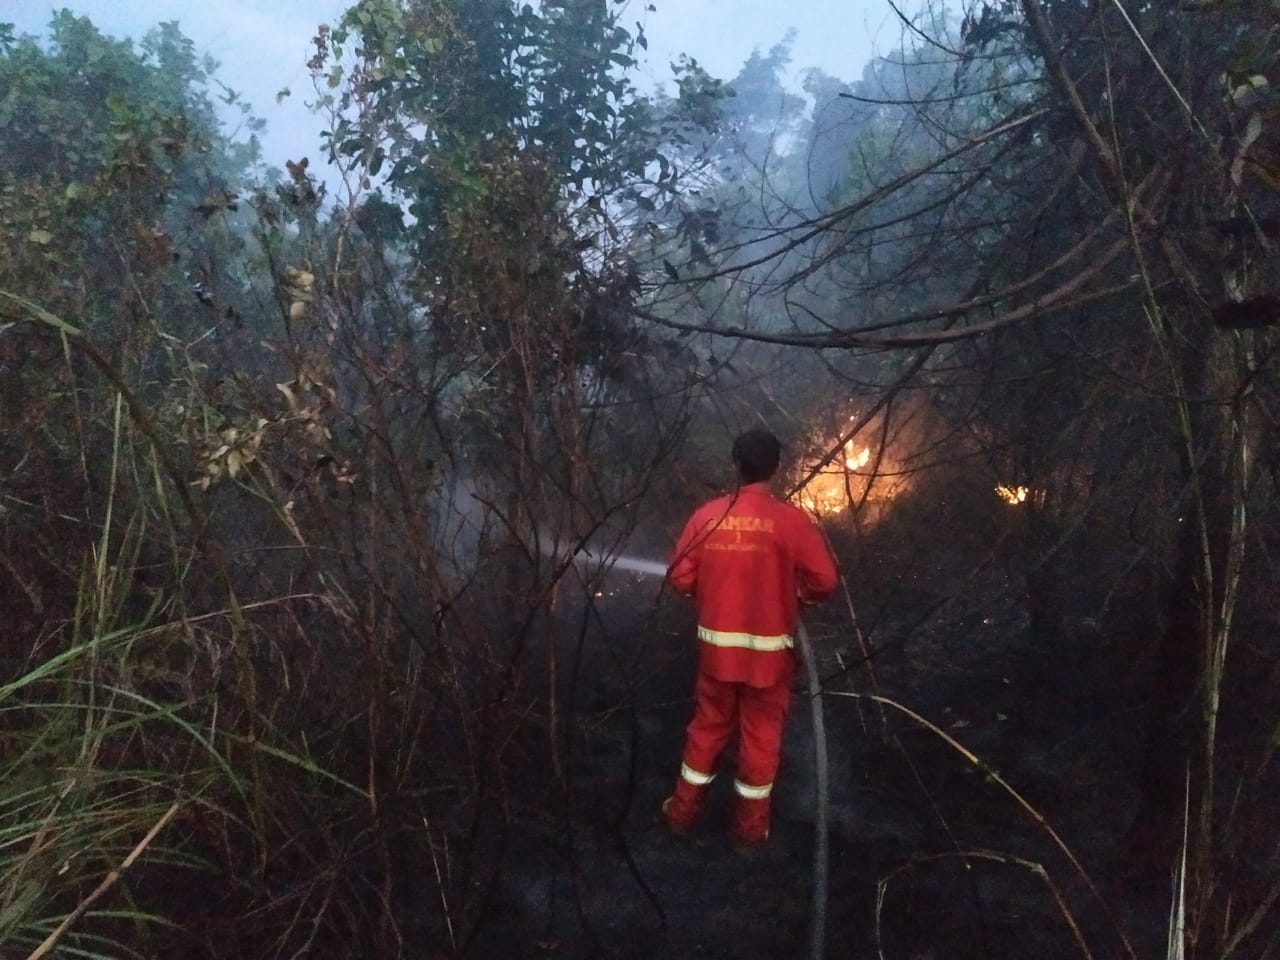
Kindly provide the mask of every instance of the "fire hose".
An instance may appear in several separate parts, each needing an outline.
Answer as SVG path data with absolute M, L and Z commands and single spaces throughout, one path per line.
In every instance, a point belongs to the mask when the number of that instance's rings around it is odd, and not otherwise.
M 815 658 L 808 634 L 802 622 L 797 621 L 797 640 L 807 679 L 811 705 L 814 742 L 815 778 L 814 854 L 810 936 L 810 960 L 822 960 L 825 949 L 825 929 L 828 888 L 829 843 L 828 830 L 828 761 L 822 698 L 822 689 Z

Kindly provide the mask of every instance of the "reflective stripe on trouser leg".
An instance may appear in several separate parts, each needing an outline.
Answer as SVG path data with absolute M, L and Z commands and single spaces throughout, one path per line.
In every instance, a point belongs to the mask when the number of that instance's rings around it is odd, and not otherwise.
M 705 773 L 695 770 L 686 763 L 682 763 L 680 775 L 687 782 L 695 786 L 704 786 L 710 783 L 714 780 L 715 776 L 714 772 L 709 773 Z
M 740 796 L 746 799 L 767 799 L 771 794 L 773 783 L 756 786 L 746 784 L 741 781 L 735 779 L 734 784 L 735 792 Z

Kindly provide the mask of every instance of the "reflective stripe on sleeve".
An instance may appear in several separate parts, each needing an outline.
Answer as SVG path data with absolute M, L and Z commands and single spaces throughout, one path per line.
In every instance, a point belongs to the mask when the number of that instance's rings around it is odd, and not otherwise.
M 698 631 L 699 639 L 715 646 L 747 649 L 765 652 L 772 652 L 792 648 L 793 642 L 791 635 L 760 636 L 747 633 L 718 631 L 699 626 Z
M 751 786 L 735 779 L 734 784 L 734 788 L 736 793 L 746 799 L 764 799 L 770 796 L 773 784 L 771 783 L 760 786 Z
M 695 786 L 703 786 L 709 784 L 715 777 L 715 773 L 704 773 L 694 770 L 686 764 L 682 763 L 681 770 L 681 778 Z

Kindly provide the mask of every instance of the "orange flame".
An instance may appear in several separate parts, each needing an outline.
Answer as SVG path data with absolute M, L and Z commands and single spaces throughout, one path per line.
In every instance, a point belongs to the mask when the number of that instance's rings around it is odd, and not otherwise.
M 799 500 L 804 507 L 815 514 L 830 516 L 840 514 L 865 493 L 873 478 L 868 474 L 851 476 L 867 466 L 871 459 L 871 450 L 865 446 L 858 452 L 851 439 L 845 445 L 843 463 L 838 461 L 825 467 L 808 480 L 798 493 Z
M 927 419 L 918 411 L 895 417 L 891 424 L 885 424 L 882 413 L 861 425 L 867 434 L 878 437 L 876 450 L 862 443 L 859 437 L 849 436 L 848 425 L 860 420 L 857 411 L 844 416 L 850 408 L 846 407 L 835 422 L 829 421 L 810 436 L 810 447 L 831 460 L 810 477 L 808 466 L 803 471 L 804 482 L 795 495 L 799 505 L 816 515 L 830 517 L 856 512 L 859 524 L 874 523 L 883 515 L 887 504 L 909 488 L 912 482 L 904 468 L 903 457 L 919 444 L 927 431 Z M 828 430 L 833 426 L 838 430 L 837 439 L 829 439 Z
M 1026 502 L 1030 493 L 1029 489 L 1025 486 L 1009 486 L 1001 484 L 996 486 L 994 489 L 998 496 L 1006 503 L 1012 505 L 1017 505 Z

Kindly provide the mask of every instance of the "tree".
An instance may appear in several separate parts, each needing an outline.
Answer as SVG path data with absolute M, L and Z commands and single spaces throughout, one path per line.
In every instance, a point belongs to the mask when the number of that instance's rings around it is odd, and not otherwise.
M 427 594 L 413 604 L 432 612 L 434 629 L 417 631 L 448 667 L 431 681 L 448 686 L 457 745 L 433 760 L 461 785 L 458 802 L 431 815 L 457 825 L 448 834 L 463 852 L 459 874 L 441 880 L 462 938 L 478 937 L 489 898 L 504 869 L 513 802 L 534 803 L 572 832 L 583 825 L 573 805 L 576 681 L 586 662 L 612 673 L 618 652 L 584 648 L 585 623 L 570 630 L 560 611 L 566 596 L 594 603 L 602 571 L 579 572 L 572 559 L 588 543 L 598 556 L 625 537 L 684 426 L 684 376 L 640 329 L 632 308 L 647 270 L 634 254 L 641 217 L 676 202 L 680 170 L 664 150 L 671 130 L 692 129 L 695 92 L 660 111 L 635 92 L 626 74 L 636 42 L 602 2 L 542 4 L 364 0 L 336 28 L 319 33 L 314 61 L 320 103 L 335 119 L 326 143 L 354 189 L 345 217 L 310 259 L 317 266 L 317 313 L 333 324 L 339 359 L 335 380 L 353 434 L 372 439 L 352 495 L 371 536 L 403 544 L 362 571 L 386 598 L 399 593 L 404 558 L 412 557 Z M 395 315 L 396 378 L 381 374 L 390 324 L 352 294 L 373 291 L 369 205 L 360 195 L 375 184 L 408 218 L 387 260 L 407 275 Z M 402 525 L 422 498 L 430 507 L 428 532 L 416 541 Z M 400 426 L 406 416 L 430 429 L 429 452 Z M 539 762 L 527 771 L 516 748 L 537 735 Z M 382 790 L 411 789 L 405 772 L 383 771 Z M 372 492 L 388 482 L 397 493 L 396 517 Z M 465 539 L 452 539 L 460 514 L 467 514 Z M 461 545 L 445 563 L 440 552 Z

